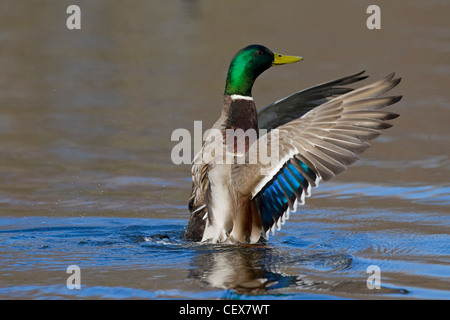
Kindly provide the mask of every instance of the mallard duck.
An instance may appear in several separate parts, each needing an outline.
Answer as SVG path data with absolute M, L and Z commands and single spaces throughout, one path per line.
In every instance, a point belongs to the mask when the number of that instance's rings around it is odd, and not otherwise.
M 304 204 L 305 197 L 310 197 L 311 187 L 317 187 L 320 180 L 329 181 L 358 159 L 358 155 L 370 147 L 368 141 L 380 135 L 382 130 L 392 126 L 388 121 L 397 118 L 398 114 L 382 109 L 399 101 L 401 96 L 379 97 L 400 83 L 400 78 L 394 79 L 394 73 L 380 80 L 357 89 L 342 87 L 367 78 L 362 72 L 318 85 L 295 93 L 257 110 L 252 94 L 252 89 L 255 79 L 263 72 L 272 66 L 294 63 L 300 61 L 301 57 L 278 54 L 261 45 L 251 45 L 242 49 L 234 56 L 228 69 L 221 115 L 212 128 L 222 134 L 222 138 L 206 139 L 201 150 L 194 158 L 192 169 L 192 192 L 189 201 L 190 216 L 185 234 L 188 240 L 217 243 L 256 243 L 262 237 L 266 238 L 283 224 L 291 212 L 295 212 L 298 204 Z M 252 143 L 244 136 L 245 143 L 236 148 L 236 139 L 230 142 L 225 133 L 239 128 L 244 133 L 254 130 L 257 134 L 257 141 Z M 265 144 L 267 149 L 276 140 L 278 149 L 268 152 L 271 163 L 249 162 L 249 155 L 253 153 L 258 156 L 262 153 L 256 146 Z M 217 160 L 225 155 L 233 162 Z M 205 150 L 214 155 L 206 159 Z M 260 134 L 258 129 L 266 129 L 267 133 Z

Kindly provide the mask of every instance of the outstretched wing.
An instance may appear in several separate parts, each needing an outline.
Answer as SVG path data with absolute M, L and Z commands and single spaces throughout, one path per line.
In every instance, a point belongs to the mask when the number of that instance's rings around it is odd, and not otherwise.
M 279 153 L 277 159 L 270 158 L 271 162 L 266 165 L 260 163 L 254 164 L 234 165 L 232 177 L 236 190 L 242 194 L 250 194 L 253 203 L 257 210 L 260 219 L 259 226 L 264 235 L 268 237 L 268 231 L 280 226 L 288 216 L 290 211 L 295 211 L 298 202 L 303 203 L 305 196 L 309 196 L 311 187 L 316 187 L 320 180 L 328 180 L 345 170 L 352 163 L 358 159 L 358 155 L 370 147 L 367 141 L 371 140 L 381 134 L 381 130 L 392 127 L 387 121 L 397 118 L 397 114 L 382 109 L 399 101 L 402 96 L 379 97 L 384 93 L 394 87 L 400 82 L 400 78 L 394 80 L 394 73 L 381 80 L 342 95 L 317 107 L 300 117 L 281 126 L 264 136 L 269 146 L 278 134 Z M 256 152 L 260 156 L 256 142 L 248 152 Z
M 342 86 L 354 83 L 367 78 L 367 76 L 360 76 L 366 71 L 364 71 L 342 78 L 317 85 L 311 88 L 305 89 L 286 97 L 264 107 L 258 110 L 258 122 L 259 128 L 266 129 L 269 131 L 295 119 L 297 119 L 316 107 L 338 96 L 349 92 L 353 90 L 352 88 L 342 87 Z

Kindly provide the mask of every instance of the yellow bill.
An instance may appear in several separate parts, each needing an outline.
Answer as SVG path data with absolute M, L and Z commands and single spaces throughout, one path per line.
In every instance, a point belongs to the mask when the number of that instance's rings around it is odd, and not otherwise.
M 285 64 L 299 62 L 297 61 L 303 60 L 303 58 L 298 56 L 291 56 L 279 54 L 274 52 L 274 61 L 272 62 L 272 66 L 276 66 Z

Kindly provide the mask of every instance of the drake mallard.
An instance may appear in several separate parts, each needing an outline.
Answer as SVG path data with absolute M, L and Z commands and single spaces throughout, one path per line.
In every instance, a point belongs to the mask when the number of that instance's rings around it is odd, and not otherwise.
M 400 83 L 400 78 L 394 79 L 394 72 L 381 80 L 357 89 L 342 87 L 367 78 L 362 72 L 315 86 L 290 95 L 258 110 L 252 97 L 252 89 L 255 79 L 263 72 L 272 66 L 294 63 L 300 61 L 301 57 L 283 55 L 276 53 L 261 45 L 250 45 L 237 52 L 230 64 L 227 76 L 221 115 L 212 128 L 223 135 L 218 138 L 206 139 L 200 152 L 194 157 L 192 169 L 192 192 L 189 201 L 190 216 L 185 235 L 188 240 L 218 243 L 255 243 L 262 237 L 266 238 L 283 224 L 291 212 L 296 212 L 298 202 L 303 205 L 305 197 L 310 196 L 311 187 L 317 187 L 321 180 L 328 181 L 358 159 L 358 155 L 370 147 L 368 141 L 380 135 L 382 130 L 392 126 L 388 121 L 397 118 L 398 114 L 382 109 L 399 101 L 401 96 L 379 97 Z M 246 141 L 237 148 L 238 141 L 233 138 L 231 144 L 225 133 L 238 128 L 245 133 L 253 130 L 257 135 L 257 142 L 249 143 L 249 136 L 235 136 Z M 271 163 L 259 161 L 249 162 L 249 155 L 262 153 L 257 147 L 263 140 Z M 278 149 L 274 151 L 268 147 L 274 140 Z M 267 129 L 267 134 L 260 134 L 258 129 Z M 224 156 L 234 161 L 219 161 Z M 204 152 L 214 154 L 206 159 Z

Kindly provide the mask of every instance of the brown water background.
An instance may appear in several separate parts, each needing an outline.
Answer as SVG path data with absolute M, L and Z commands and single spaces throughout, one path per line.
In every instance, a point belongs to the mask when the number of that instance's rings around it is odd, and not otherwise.
M 306 298 L 450 298 L 450 150 L 450 25 L 448 0 L 376 1 L 381 9 L 381 30 L 369 30 L 366 26 L 368 1 L 209 1 L 203 0 L 153 1 L 2 1 L 0 8 L 0 298 L 65 298 L 177 298 L 200 299 L 237 298 L 301 299 Z M 263 44 L 277 52 L 305 57 L 300 63 L 270 69 L 258 78 L 252 93 L 260 107 L 301 89 L 366 69 L 370 77 L 364 84 L 395 71 L 403 80 L 393 93 L 405 97 L 392 108 L 402 115 L 346 173 L 313 191 L 313 196 L 268 243 L 252 247 L 206 246 L 184 242 L 182 236 L 187 217 L 187 200 L 190 190 L 190 165 L 175 166 L 171 161 L 171 132 L 179 127 L 193 131 L 193 121 L 202 119 L 205 130 L 219 117 L 227 67 L 234 52 L 251 43 Z M 79 264 L 82 273 L 81 290 L 68 290 L 66 267 Z M 71 3 L 81 7 L 81 30 L 67 30 L 67 8 Z M 367 289 L 368 266 L 377 265 L 381 271 L 381 289 Z

